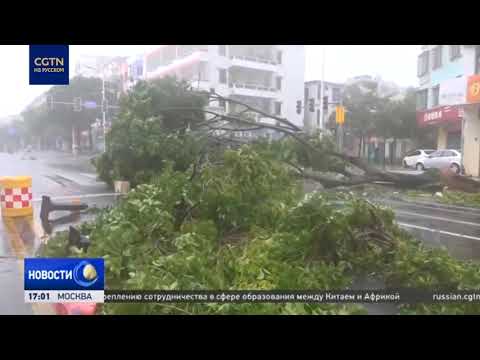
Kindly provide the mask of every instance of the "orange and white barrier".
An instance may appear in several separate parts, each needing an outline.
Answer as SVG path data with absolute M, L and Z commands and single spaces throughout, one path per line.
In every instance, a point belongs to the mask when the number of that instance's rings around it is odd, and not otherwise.
M 0 205 L 2 216 L 7 217 L 29 216 L 33 214 L 32 199 L 32 177 L 28 176 L 18 176 L 14 177 L 0 177 Z

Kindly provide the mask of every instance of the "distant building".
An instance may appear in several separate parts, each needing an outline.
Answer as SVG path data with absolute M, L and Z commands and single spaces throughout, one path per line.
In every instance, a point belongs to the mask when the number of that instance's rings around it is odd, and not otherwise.
M 127 57 L 117 56 L 81 56 L 75 65 L 75 69 L 74 76 L 92 77 L 101 78 L 104 76 L 106 81 L 113 82 L 119 84 L 119 90 L 122 92 L 126 91 L 128 83 L 128 68 Z
M 139 56 L 126 60 L 129 64 L 128 87 L 132 86 L 140 79 L 148 80 L 170 75 L 189 81 L 194 88 L 207 91 L 214 91 L 222 96 L 238 100 L 267 113 L 286 118 L 299 127 L 303 127 L 303 114 L 296 114 L 296 100 L 303 100 L 303 95 L 305 60 L 304 46 L 294 45 L 163 45 L 143 56 L 143 62 Z M 220 102 L 212 105 L 228 113 L 234 113 L 241 110 L 238 105 Z
M 310 132 L 320 129 L 326 129 L 328 120 L 332 113 L 334 112 L 337 105 L 341 104 L 345 84 L 334 83 L 325 81 L 324 84 L 324 107 L 327 110 L 323 112 L 323 119 L 320 119 L 321 89 L 322 80 L 311 81 L 305 82 L 303 102 L 304 108 L 304 122 L 306 130 Z M 314 110 L 312 113 L 309 108 L 309 103 L 313 99 L 314 105 Z
M 367 91 L 372 88 L 376 91 L 377 96 L 384 98 L 389 98 L 393 100 L 402 100 L 406 93 L 406 88 L 402 87 L 391 81 L 387 81 L 383 80 L 380 76 L 373 77 L 369 75 L 362 75 L 351 78 L 346 81 L 347 86 L 356 84 L 363 88 Z

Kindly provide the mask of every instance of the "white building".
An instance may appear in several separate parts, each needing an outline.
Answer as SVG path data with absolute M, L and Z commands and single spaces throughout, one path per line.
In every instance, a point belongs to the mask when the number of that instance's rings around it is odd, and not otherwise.
M 304 123 L 306 128 L 309 132 L 313 132 L 319 129 L 323 129 L 327 128 L 328 119 L 335 110 L 336 106 L 340 104 L 342 100 L 342 96 L 345 85 L 326 81 L 324 83 L 324 100 L 323 102 L 324 106 L 323 119 L 320 119 L 321 89 L 321 81 L 318 80 L 305 82 L 304 93 L 302 105 L 304 113 Z M 312 112 L 309 105 L 312 100 L 314 104 L 314 111 Z
M 298 126 L 303 128 L 303 114 L 296 114 L 296 101 L 303 99 L 305 60 L 304 46 L 296 45 L 164 45 L 145 55 L 141 66 L 137 63 L 136 69 L 142 68 L 142 78 L 147 80 L 169 75 L 173 75 L 191 82 L 194 88 L 209 91 L 214 91 L 222 96 L 238 100 L 268 113 L 287 119 Z M 242 109 L 237 105 L 220 103 L 215 105 L 222 108 L 228 113 L 234 113 Z M 135 80 L 132 75 L 130 85 L 134 84 Z M 131 59 L 132 65 L 136 61 Z
M 480 74 L 480 45 L 423 45 L 418 60 L 418 69 L 419 89 L 417 93 L 417 124 L 421 127 L 427 127 L 437 134 L 437 149 L 454 148 L 462 150 L 465 171 L 468 175 L 480 176 L 480 122 L 479 115 L 480 91 L 476 90 L 475 85 L 480 90 L 480 80 L 476 74 Z

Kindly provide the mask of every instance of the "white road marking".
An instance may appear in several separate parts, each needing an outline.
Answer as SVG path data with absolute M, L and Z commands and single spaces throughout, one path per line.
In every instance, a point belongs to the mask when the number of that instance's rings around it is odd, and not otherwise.
M 100 194 L 93 194 L 73 195 L 65 196 L 51 197 L 51 200 L 69 200 L 80 199 L 89 198 L 106 197 L 110 196 L 115 197 L 124 195 L 125 194 L 117 193 L 102 193 Z M 40 198 L 35 198 L 31 201 L 36 202 L 40 202 L 43 200 Z
M 398 222 L 397 224 L 402 227 L 419 229 L 429 231 L 456 237 L 468 238 L 469 239 L 480 241 L 480 238 L 478 237 L 471 236 L 462 234 L 439 230 L 433 229 L 426 227 L 411 224 Z
M 437 206 L 416 202 L 417 203 L 412 202 L 408 202 L 392 200 L 386 200 L 385 203 L 393 203 L 406 206 L 411 206 L 429 209 L 432 210 L 438 210 L 447 212 L 458 213 L 472 212 L 479 213 L 480 215 L 480 208 L 475 208 L 463 207 L 459 206 L 447 205 L 450 207 L 446 208 L 441 206 Z M 454 210 L 450 209 L 449 208 L 453 208 L 457 209 L 459 210 Z M 379 202 L 380 205 L 385 205 L 383 204 Z
M 480 224 L 478 223 L 469 222 L 465 221 L 455 220 L 447 218 L 440 217 L 428 215 L 412 212 L 397 210 L 394 209 L 394 212 L 399 214 L 403 214 L 413 216 L 427 218 L 435 220 L 443 221 L 453 223 L 463 224 L 466 225 L 480 227 Z

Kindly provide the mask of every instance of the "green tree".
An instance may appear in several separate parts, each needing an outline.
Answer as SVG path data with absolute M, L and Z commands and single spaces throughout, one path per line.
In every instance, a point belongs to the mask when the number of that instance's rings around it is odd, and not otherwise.
M 40 143 L 44 145 L 54 142 L 57 137 L 72 140 L 72 132 L 89 131 L 91 141 L 91 126 L 97 117 L 100 117 L 101 111 L 100 106 L 95 109 L 89 109 L 83 108 L 82 111 L 74 111 L 73 106 L 68 104 L 54 104 L 53 109 L 48 109 L 46 104 L 38 107 L 25 110 L 22 114 L 25 122 L 26 131 L 31 135 L 37 138 Z M 46 92 L 45 96 L 52 96 L 54 102 L 63 103 L 72 103 L 75 98 L 81 98 L 82 102 L 89 101 L 94 101 L 99 105 L 101 104 L 102 79 L 96 78 L 76 77 L 70 80 L 69 86 L 55 86 L 51 88 Z M 110 104 L 115 102 L 115 97 L 110 90 L 106 92 Z M 116 88 L 117 84 L 111 84 L 110 87 Z
M 185 171 L 193 164 L 202 146 L 202 138 L 191 134 L 188 130 L 194 131 L 205 118 L 205 113 L 201 110 L 206 104 L 205 96 L 193 92 L 187 82 L 178 81 L 174 78 L 164 78 L 148 82 L 140 82 L 122 99 L 119 112 L 107 137 L 107 151 L 95 162 L 100 178 L 110 184 L 116 179 L 129 181 L 134 185 L 147 181 L 162 170 L 169 161 L 173 162 L 174 170 Z
M 364 146 L 365 138 L 368 134 L 375 130 L 377 114 L 376 114 L 383 103 L 381 99 L 377 96 L 376 84 L 365 83 L 367 84 L 354 84 L 346 87 L 344 94 L 344 98 L 343 102 L 348 112 L 348 118 L 349 120 L 346 125 L 352 133 L 360 138 L 358 153 L 358 157 L 361 155 L 362 147 Z

